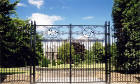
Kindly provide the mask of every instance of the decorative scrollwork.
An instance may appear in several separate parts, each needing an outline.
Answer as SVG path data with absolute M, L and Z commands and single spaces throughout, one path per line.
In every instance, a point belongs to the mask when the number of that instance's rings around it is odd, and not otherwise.
M 83 29 L 82 33 L 84 37 L 85 36 L 90 37 L 94 35 L 95 33 L 93 29 L 94 28 L 92 28 L 89 26 L 88 26 L 84 28 Z
M 51 38 L 57 38 L 59 35 L 59 30 L 57 28 L 53 27 L 52 27 L 48 29 L 46 33 L 47 33 L 47 35 Z
M 82 35 L 79 37 L 83 37 L 80 39 L 84 38 L 82 39 L 94 39 L 94 40 L 102 37 L 103 39 L 105 34 L 104 28 L 105 30 L 104 26 L 92 25 L 84 25 L 82 26 L 78 26 L 78 28 L 81 28 L 81 31 L 79 31 L 79 35 Z M 81 32 L 81 33 L 80 34 L 80 32 Z
M 63 26 L 59 25 L 55 26 L 56 25 L 48 25 L 44 26 L 39 26 L 38 29 L 39 27 L 43 29 L 43 31 L 39 32 L 43 37 L 45 39 L 63 39 L 63 37 L 67 34 L 69 34 L 69 31 L 67 30 L 69 30 L 67 26 Z
M 47 26 L 48 25 L 42 27 L 45 29 L 45 30 L 41 32 L 41 33 L 45 39 L 66 39 L 64 40 L 69 39 L 69 36 L 72 35 L 71 39 L 77 39 L 81 38 L 90 39 L 97 39 L 102 37 L 103 39 L 104 37 L 104 28 L 105 30 L 104 26 L 92 25 L 71 25 L 71 27 L 68 25 L 55 25 Z M 70 33 L 70 27 L 72 31 Z

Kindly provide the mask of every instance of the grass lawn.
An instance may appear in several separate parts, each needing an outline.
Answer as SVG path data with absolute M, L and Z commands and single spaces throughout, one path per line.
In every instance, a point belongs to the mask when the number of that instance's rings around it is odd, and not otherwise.
M 73 66 L 76 68 L 105 68 L 105 64 L 104 63 L 100 64 L 102 63 L 98 64 L 100 63 L 96 63 L 94 64 L 88 64 L 90 65 L 86 64 L 80 64 L 77 66 Z
M 0 74 L 17 74 L 26 73 L 30 71 L 19 69 L 21 68 L 0 68 Z
M 101 64 L 97 63 L 95 64 L 80 64 L 76 65 L 72 64 L 72 68 L 105 68 L 105 63 L 101 63 L 103 64 L 99 63 Z M 57 65 L 56 63 L 56 66 L 52 66 L 52 64 L 49 64 L 47 68 L 55 68 L 53 69 L 58 68 L 70 68 L 70 64 L 63 64 Z
M 29 68 L 23 67 L 19 67 L 21 68 L 0 68 L 0 77 L 1 81 L 0 84 L 1 84 L 2 81 L 2 84 L 6 84 L 4 83 L 9 84 L 21 84 L 19 83 L 24 84 L 30 84 L 30 72 Z M 35 77 L 37 80 L 39 76 L 39 72 L 36 71 L 36 75 Z

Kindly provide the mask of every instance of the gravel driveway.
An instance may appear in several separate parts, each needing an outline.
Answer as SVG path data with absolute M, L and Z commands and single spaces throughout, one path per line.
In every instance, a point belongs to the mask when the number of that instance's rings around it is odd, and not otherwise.
M 92 82 L 92 83 L 71 83 L 71 84 L 106 84 L 105 82 L 99 82 L 103 80 L 97 79 L 97 78 L 95 79 L 94 80 L 99 81 L 95 83 L 93 83 L 94 81 L 92 81 L 93 80 L 93 78 L 84 77 L 83 80 L 81 80 L 81 78 L 80 77 L 72 78 L 72 82 L 81 82 L 82 81 L 82 82 L 86 82 L 89 81 Z M 47 82 L 69 82 L 69 77 L 66 77 L 64 78 L 62 77 L 62 78 L 42 78 L 37 80 L 37 82 L 46 82 L 47 81 Z M 69 83 L 58 83 L 58 84 L 69 84 Z M 36 83 L 36 84 L 44 84 L 44 83 Z M 48 83 L 48 84 L 56 84 L 56 83 Z M 91 81 L 90 80 L 91 80 Z

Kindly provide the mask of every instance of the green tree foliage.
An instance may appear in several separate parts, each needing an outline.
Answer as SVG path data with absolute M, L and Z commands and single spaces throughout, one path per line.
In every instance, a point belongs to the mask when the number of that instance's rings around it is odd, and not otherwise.
M 116 43 L 112 43 L 110 47 L 110 51 L 111 59 L 110 57 L 112 65 L 115 66 L 116 66 L 117 59 L 116 61 L 117 53 L 117 48 Z M 118 68 L 116 67 L 115 67 L 116 69 Z
M 36 44 L 36 49 L 35 58 L 33 58 L 32 53 L 33 53 L 33 49 L 32 49 L 30 44 L 31 36 L 30 31 L 31 26 L 25 24 L 28 24 L 28 19 L 27 21 L 15 18 L 11 18 L 10 15 L 13 14 L 14 9 L 16 5 L 19 2 L 14 2 L 16 3 L 12 4 L 7 0 L 2 0 L 0 4 L 0 22 L 1 25 L 0 26 L 0 58 L 1 59 L 0 62 L 1 63 L 0 66 L 3 67 L 17 67 L 22 66 L 31 65 L 33 59 L 35 59 L 35 63 L 33 64 L 38 64 L 38 60 L 40 59 L 41 55 L 43 55 L 43 51 L 41 41 L 38 40 L 41 36 L 37 35 L 36 36 L 37 39 Z
M 87 56 L 91 58 L 87 58 L 89 59 L 93 59 L 93 61 L 98 62 L 105 62 L 105 50 L 103 44 L 97 41 L 93 44 L 90 54 L 90 56 Z
M 84 45 L 81 44 L 76 42 L 72 42 L 71 48 L 72 58 L 72 63 L 78 63 L 83 60 L 84 60 L 84 57 L 85 49 Z M 58 49 L 58 58 L 60 59 L 65 63 L 70 63 L 70 43 L 66 42 Z
M 85 53 L 85 62 L 89 64 L 93 63 L 97 62 L 96 63 L 100 62 L 101 63 L 105 63 L 106 62 L 106 58 L 107 58 L 105 54 L 105 46 L 103 46 L 103 43 L 99 42 L 96 41 L 92 46 L 91 50 L 86 50 Z M 111 60 L 114 66 L 116 63 L 115 57 L 117 56 L 117 50 L 116 43 L 112 43 L 110 47 L 110 56 L 111 56 L 110 60 Z
M 41 41 L 42 38 L 43 37 L 37 34 L 36 35 L 36 51 L 35 55 L 36 53 L 34 60 L 35 58 L 36 65 L 38 65 L 41 61 L 42 57 L 44 57 L 43 49 L 43 45 Z
M 18 2 L 16 2 L 12 4 L 8 1 L 10 0 L 0 0 L 0 57 L 1 55 L 0 59 L 1 57 L 0 61 L 1 65 L 0 63 L 1 66 L 3 64 L 2 60 L 3 62 L 3 59 L 6 59 L 7 62 L 9 56 L 14 54 L 11 53 L 14 53 L 15 49 L 15 45 L 14 47 L 16 39 L 15 37 L 14 39 L 15 33 L 14 31 L 17 30 L 13 27 L 14 23 L 13 25 L 11 21 L 13 20 L 10 18 L 10 15 L 14 14 L 14 10 L 16 5 Z M 5 63 L 5 65 L 8 65 L 13 62 L 9 61 L 10 62 L 9 64 Z
M 77 59 L 74 60 L 78 62 L 80 61 L 83 61 L 84 59 L 85 52 L 85 48 L 84 44 L 81 44 L 77 42 L 72 42 L 73 48 L 74 46 L 74 52 L 75 50 L 74 54 L 76 55 Z
M 139 25 L 140 21 L 140 1 L 138 0 L 114 0 L 114 4 L 112 13 L 114 25 L 115 32 L 115 36 L 117 39 L 117 48 L 118 54 L 116 58 L 117 62 L 116 61 L 116 66 L 118 70 L 121 70 L 125 72 L 132 73 L 135 71 L 136 72 L 139 67 L 139 63 L 138 61 L 140 54 L 139 55 L 140 49 L 140 23 Z
M 60 47 L 58 50 L 58 59 L 60 59 L 64 62 L 62 63 L 70 63 L 70 43 L 66 42 L 64 42 Z M 74 57 L 74 48 L 72 44 L 71 49 L 71 53 L 73 59 Z
M 25 25 L 29 22 L 27 21 L 26 21 L 19 19 L 12 19 L 11 24 L 12 26 L 10 28 L 11 31 L 6 33 L 8 33 L 5 38 L 7 42 L 3 42 L 6 43 L 6 47 L 8 48 L 4 49 L 1 50 L 3 54 L 1 57 L 2 61 L 1 62 L 2 64 L 1 65 L 5 67 L 13 67 L 24 66 L 29 65 L 38 64 L 39 61 L 43 55 L 43 50 L 42 46 L 43 46 L 40 40 L 38 40 L 42 37 L 37 34 L 36 37 L 37 41 L 36 39 L 36 49 L 35 58 L 32 57 L 34 57 L 33 54 L 34 53 L 32 48 L 31 47 L 31 36 L 30 31 L 31 26 L 29 25 Z M 1 46 L 5 47 L 4 45 Z M 34 63 L 33 61 L 34 59 Z
M 42 67 L 48 67 L 49 65 L 50 64 L 51 64 L 50 60 L 44 57 L 43 57 L 41 62 L 40 65 Z

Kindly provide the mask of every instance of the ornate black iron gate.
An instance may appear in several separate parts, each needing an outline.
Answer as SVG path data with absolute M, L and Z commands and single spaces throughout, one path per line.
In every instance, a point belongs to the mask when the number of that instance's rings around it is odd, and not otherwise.
M 16 36 L 17 40 L 13 39 L 14 40 L 8 40 L 8 47 L 10 47 L 6 52 L 5 49 L 1 48 L 0 52 L 0 83 L 8 83 L 12 84 L 21 83 L 74 83 L 91 83 L 98 82 L 102 84 L 101 82 L 109 84 L 110 83 L 118 82 L 123 83 L 127 83 L 129 82 L 133 84 L 139 84 L 140 75 L 139 70 L 140 72 L 140 65 L 139 67 L 140 60 L 139 55 L 139 51 L 131 56 L 128 54 L 126 54 L 125 59 L 121 58 L 120 53 L 118 53 L 119 50 L 117 45 L 118 39 L 114 37 L 116 35 L 115 31 L 110 33 L 110 23 L 105 21 L 105 25 L 37 25 L 31 21 L 31 26 L 29 23 L 25 26 L 17 27 L 16 30 L 20 34 L 16 33 L 13 35 Z M 118 63 L 121 61 L 128 62 L 126 63 Z M 20 47 L 11 47 L 11 45 L 13 46 L 15 45 Z M 4 59 L 2 55 L 8 56 Z M 11 57 L 8 60 L 7 57 Z M 139 47 L 136 48 L 139 50 Z M 20 56 L 20 59 L 17 58 Z M 12 33 L 9 34 L 12 35 Z M 124 46 L 126 45 L 121 45 Z M 38 62 L 39 59 L 39 64 Z
M 32 24 L 32 26 L 34 30 L 34 38 L 36 37 L 36 29 L 38 29 L 37 32 L 44 38 L 38 39 L 42 42 L 43 50 L 43 55 L 40 55 L 41 57 L 39 65 L 37 66 L 34 65 L 32 70 L 32 66 L 30 72 L 32 73 L 32 71 L 33 71 L 33 82 L 36 83 L 82 83 L 103 82 L 110 83 L 111 62 L 110 59 L 110 22 L 105 22 L 105 25 L 70 25 L 40 25 Z M 34 39 L 33 43 L 34 45 L 36 40 L 35 42 L 36 39 Z M 38 75 L 38 78 L 34 78 L 37 77 L 34 75 Z M 33 44 L 33 46 L 35 51 L 35 45 L 34 46 Z M 32 79 L 32 74 L 30 78 Z

